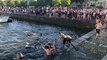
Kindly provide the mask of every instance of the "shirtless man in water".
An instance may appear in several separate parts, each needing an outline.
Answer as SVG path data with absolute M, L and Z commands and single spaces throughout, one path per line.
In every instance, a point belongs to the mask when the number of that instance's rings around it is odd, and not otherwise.
M 95 24 L 96 30 L 96 35 L 95 39 L 97 39 L 100 33 L 100 29 L 101 30 L 103 26 L 102 27 L 101 21 L 96 21 L 96 26 Z
M 46 53 L 47 56 L 51 56 L 51 51 L 48 45 L 42 45 L 42 47 Z
M 62 46 L 63 48 L 65 44 L 67 41 L 67 43 L 71 43 L 72 37 L 70 35 L 66 35 L 64 34 L 59 32 L 59 36 L 62 40 L 63 41 Z
M 54 56 L 56 53 L 56 49 L 55 44 L 47 43 L 49 44 L 43 45 L 42 46 L 42 47 L 46 53 L 47 57 Z
M 66 35 L 60 32 L 59 33 L 59 38 L 63 41 L 62 45 L 63 49 L 66 42 L 67 38 L 66 40 Z

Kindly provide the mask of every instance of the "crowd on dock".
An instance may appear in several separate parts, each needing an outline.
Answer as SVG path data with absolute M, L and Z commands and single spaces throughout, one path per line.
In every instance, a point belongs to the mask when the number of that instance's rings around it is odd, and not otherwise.
M 102 25 L 103 21 L 105 25 L 105 23 L 107 24 L 107 9 L 105 8 L 101 9 L 93 7 L 94 8 L 86 8 L 88 9 L 83 8 L 79 8 L 63 7 L 47 7 L 31 8 L 18 8 L 20 7 L 13 8 L 7 7 L 9 8 L 0 8 L 0 14 L 18 14 L 33 15 L 41 16 L 52 17 L 58 17 L 65 18 L 69 18 L 73 20 L 82 20 L 89 21 L 96 20 L 96 26 L 95 24 L 96 30 L 96 36 L 95 40 L 98 36 L 99 33 L 100 35 L 100 29 L 101 29 L 107 26 L 107 25 L 105 26 L 102 27 Z M 48 57 L 53 56 L 56 54 L 56 46 L 54 41 L 53 43 L 51 43 L 41 44 L 43 49 L 46 53 L 46 54 Z M 64 47 L 66 43 L 68 44 L 70 43 L 71 44 L 72 37 L 66 34 L 60 32 L 59 34 L 59 38 L 62 38 L 60 39 L 62 42 L 62 46 L 64 49 Z M 18 53 L 17 58 L 17 60 L 20 60 L 24 58 L 22 57 L 24 57 L 22 53 Z M 30 33 L 26 35 L 31 36 L 34 35 L 32 34 L 34 33 Z M 26 47 L 30 48 L 28 47 L 30 47 L 29 43 L 27 43 Z M 76 47 L 72 45 L 74 48 Z M 42 35 L 41 33 L 40 36 Z
M 9 8 L 0 8 L 0 13 L 9 14 L 23 14 L 34 15 L 45 16 L 52 17 L 56 17 L 69 18 L 79 20 L 88 20 L 86 21 L 91 20 L 92 20 L 96 18 L 97 17 L 99 17 L 103 19 L 106 15 L 107 13 L 107 9 L 105 8 L 101 8 L 103 9 L 93 7 L 91 8 L 86 8 L 88 9 L 84 8 L 78 8 L 64 7 L 45 7 L 33 8 L 29 8 L 17 7 L 13 8 L 7 7 Z

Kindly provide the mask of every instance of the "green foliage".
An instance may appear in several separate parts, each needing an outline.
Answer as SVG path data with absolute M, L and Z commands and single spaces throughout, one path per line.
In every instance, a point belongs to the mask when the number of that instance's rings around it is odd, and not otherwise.
M 57 6 L 61 5 L 64 6 L 69 6 L 71 2 L 71 0 L 40 0 L 34 1 L 36 0 L 30 0 L 30 5 L 33 6 Z M 3 6 L 5 5 L 13 7 L 16 6 L 22 6 L 26 7 L 27 5 L 27 0 L 9 0 L 5 1 L 0 1 L 0 5 L 4 5 Z M 7 3 L 7 4 L 6 5 L 6 3 Z
M 64 6 L 70 6 L 71 2 L 71 0 L 61 0 L 61 5 Z
M 21 0 L 16 0 L 15 2 L 16 6 L 20 6 L 21 2 Z
M 61 0 L 51 0 L 53 1 L 53 5 L 56 6 L 61 5 Z
M 97 1 L 99 0 L 95 0 L 93 1 Z
M 45 0 L 37 0 L 38 7 L 39 6 L 46 6 L 46 2 L 48 1 Z
M 32 0 L 31 2 L 30 0 L 30 6 L 36 6 L 37 4 L 37 2 Z
M 9 6 L 14 7 L 15 5 L 15 1 L 13 0 L 11 0 L 7 2 Z
M 85 1 L 83 0 L 74 0 L 74 2 L 80 2 L 81 3 Z
M 0 4 L 0 5 L 5 6 L 6 6 L 6 2 L 5 1 L 1 1 Z
M 52 6 L 52 2 L 53 4 L 52 0 L 45 0 L 46 2 L 45 1 L 46 5 L 48 5 Z
M 71 4 L 71 0 L 53 0 L 53 5 L 56 6 L 60 5 L 65 6 L 69 6 Z
M 26 0 L 22 0 L 20 6 L 26 7 L 27 5 L 27 1 Z

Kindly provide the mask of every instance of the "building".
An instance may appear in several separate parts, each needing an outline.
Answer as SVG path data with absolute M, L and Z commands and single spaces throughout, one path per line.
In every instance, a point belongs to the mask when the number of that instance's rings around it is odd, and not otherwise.
M 107 8 L 107 0 L 100 0 L 96 1 L 94 0 L 90 0 L 88 4 L 89 4 L 89 6 L 93 5 L 101 7 Z

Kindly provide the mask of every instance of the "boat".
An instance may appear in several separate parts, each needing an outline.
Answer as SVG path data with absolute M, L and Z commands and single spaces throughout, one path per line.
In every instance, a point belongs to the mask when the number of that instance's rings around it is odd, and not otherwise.
M 13 21 L 9 19 L 9 16 L 0 16 L 0 23 L 11 22 Z

